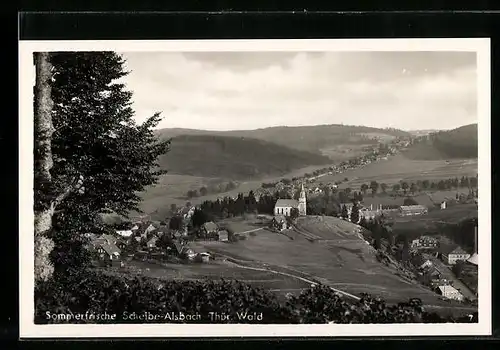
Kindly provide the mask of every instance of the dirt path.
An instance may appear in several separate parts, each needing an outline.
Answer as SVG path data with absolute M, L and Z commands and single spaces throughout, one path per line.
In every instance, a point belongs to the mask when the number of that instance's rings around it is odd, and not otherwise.
M 317 285 L 318 283 L 310 279 L 298 276 L 293 274 L 280 271 L 273 270 L 272 268 L 268 267 L 263 268 L 246 266 L 245 265 L 241 265 L 231 260 L 235 260 L 232 258 L 230 260 L 226 260 L 227 263 L 231 264 L 240 268 L 253 270 L 258 271 L 270 272 L 272 273 L 279 274 L 285 276 L 294 278 L 302 281 L 308 283 L 313 286 Z M 334 291 L 341 294 L 356 300 L 360 300 L 360 298 L 354 295 L 338 289 L 332 287 L 328 287 Z
M 254 229 L 241 232 L 236 232 L 236 234 L 242 234 L 254 232 L 265 229 L 262 227 Z

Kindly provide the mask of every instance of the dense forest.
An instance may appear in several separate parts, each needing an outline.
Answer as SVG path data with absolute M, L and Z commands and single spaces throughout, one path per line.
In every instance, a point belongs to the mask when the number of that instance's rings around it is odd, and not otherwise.
M 330 159 L 321 155 L 308 152 L 295 150 L 269 142 L 254 139 L 211 135 L 181 135 L 172 139 L 171 143 L 172 147 L 169 153 L 160 157 L 159 161 L 160 167 L 168 169 L 169 173 L 206 177 L 229 178 L 233 180 L 258 178 L 268 176 L 285 174 L 293 170 L 311 165 L 321 165 L 331 163 Z

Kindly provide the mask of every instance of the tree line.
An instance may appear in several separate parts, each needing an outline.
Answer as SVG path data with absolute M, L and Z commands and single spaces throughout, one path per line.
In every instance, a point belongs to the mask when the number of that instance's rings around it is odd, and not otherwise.
M 478 176 L 473 177 L 463 176 L 459 179 L 458 177 L 439 180 L 417 180 L 416 182 L 400 181 L 399 183 L 393 184 L 391 188 L 393 192 L 398 193 L 402 190 L 404 195 L 409 193 L 414 194 L 424 190 L 449 190 L 463 188 L 467 188 L 471 191 L 478 188 Z M 379 183 L 376 181 L 372 181 L 368 184 L 364 182 L 360 187 L 361 191 L 366 195 L 367 191 L 371 189 L 371 194 L 374 195 L 377 193 L 387 193 L 389 186 L 384 183 Z
M 198 189 L 191 189 L 186 192 L 186 197 L 189 199 L 195 198 L 201 196 L 205 196 L 209 194 L 217 193 L 226 192 L 232 191 L 238 187 L 238 183 L 231 181 L 229 181 L 229 182 L 216 185 L 212 185 L 202 186 Z

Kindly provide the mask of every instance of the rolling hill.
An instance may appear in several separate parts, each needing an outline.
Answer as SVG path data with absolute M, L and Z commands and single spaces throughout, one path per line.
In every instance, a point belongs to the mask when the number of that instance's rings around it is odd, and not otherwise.
M 368 145 L 376 143 L 378 139 L 384 140 L 391 139 L 395 137 L 406 137 L 411 135 L 407 132 L 395 129 L 384 129 L 361 126 L 339 125 L 316 125 L 312 126 L 307 126 L 289 127 L 285 126 L 273 127 L 251 130 L 215 131 L 188 129 L 161 129 L 156 131 L 161 139 L 166 139 L 182 135 L 204 135 L 227 136 L 257 139 L 273 143 L 294 149 L 317 153 L 342 145 Z
M 159 161 L 160 167 L 172 174 L 176 174 L 216 178 L 228 178 L 233 180 L 262 178 L 269 176 L 286 174 L 292 170 L 313 165 L 325 165 L 331 163 L 330 159 L 322 155 L 304 151 L 295 150 L 266 141 L 248 138 L 213 135 L 180 135 L 172 138 L 171 149 L 167 154 L 160 157 Z
M 453 308 L 453 304 L 440 300 L 438 295 L 414 281 L 404 277 L 394 264 L 385 265 L 378 261 L 376 252 L 360 235 L 358 226 L 340 219 L 332 217 L 309 216 L 299 218 L 295 229 L 279 234 L 263 229 L 252 233 L 244 233 L 246 239 L 230 244 L 211 241 L 198 241 L 193 245 L 194 249 L 198 249 L 214 253 L 240 261 L 244 261 L 249 266 L 264 267 L 269 271 L 278 271 L 320 282 L 328 286 L 359 296 L 363 293 L 367 293 L 384 298 L 387 302 L 396 302 L 410 298 L 419 298 L 429 307 L 449 307 Z M 273 287 L 287 293 L 289 286 L 275 286 Z M 240 218 L 226 219 L 223 224 L 233 223 Z
M 478 133 L 477 124 L 471 124 L 451 130 L 432 133 L 429 138 L 423 138 L 405 152 L 405 156 L 412 159 L 427 160 L 455 159 L 478 158 Z

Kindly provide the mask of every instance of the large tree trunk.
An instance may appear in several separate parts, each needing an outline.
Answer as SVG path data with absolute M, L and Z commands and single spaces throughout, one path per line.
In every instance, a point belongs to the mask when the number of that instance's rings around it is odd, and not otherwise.
M 34 103 L 34 122 L 35 154 L 34 171 L 36 175 L 34 180 L 46 185 L 50 186 L 52 179 L 50 171 L 53 165 L 51 144 L 52 136 L 54 130 L 52 120 L 52 110 L 53 102 L 51 96 L 51 81 L 52 77 L 51 66 L 49 59 L 49 53 L 45 52 L 35 53 L 36 77 Z M 53 274 L 53 266 L 50 260 L 50 252 L 52 251 L 54 244 L 46 235 L 52 229 L 52 219 L 55 207 L 52 203 L 43 203 L 45 208 L 41 209 L 37 207 L 35 211 L 34 229 L 35 239 L 35 281 L 46 280 Z

